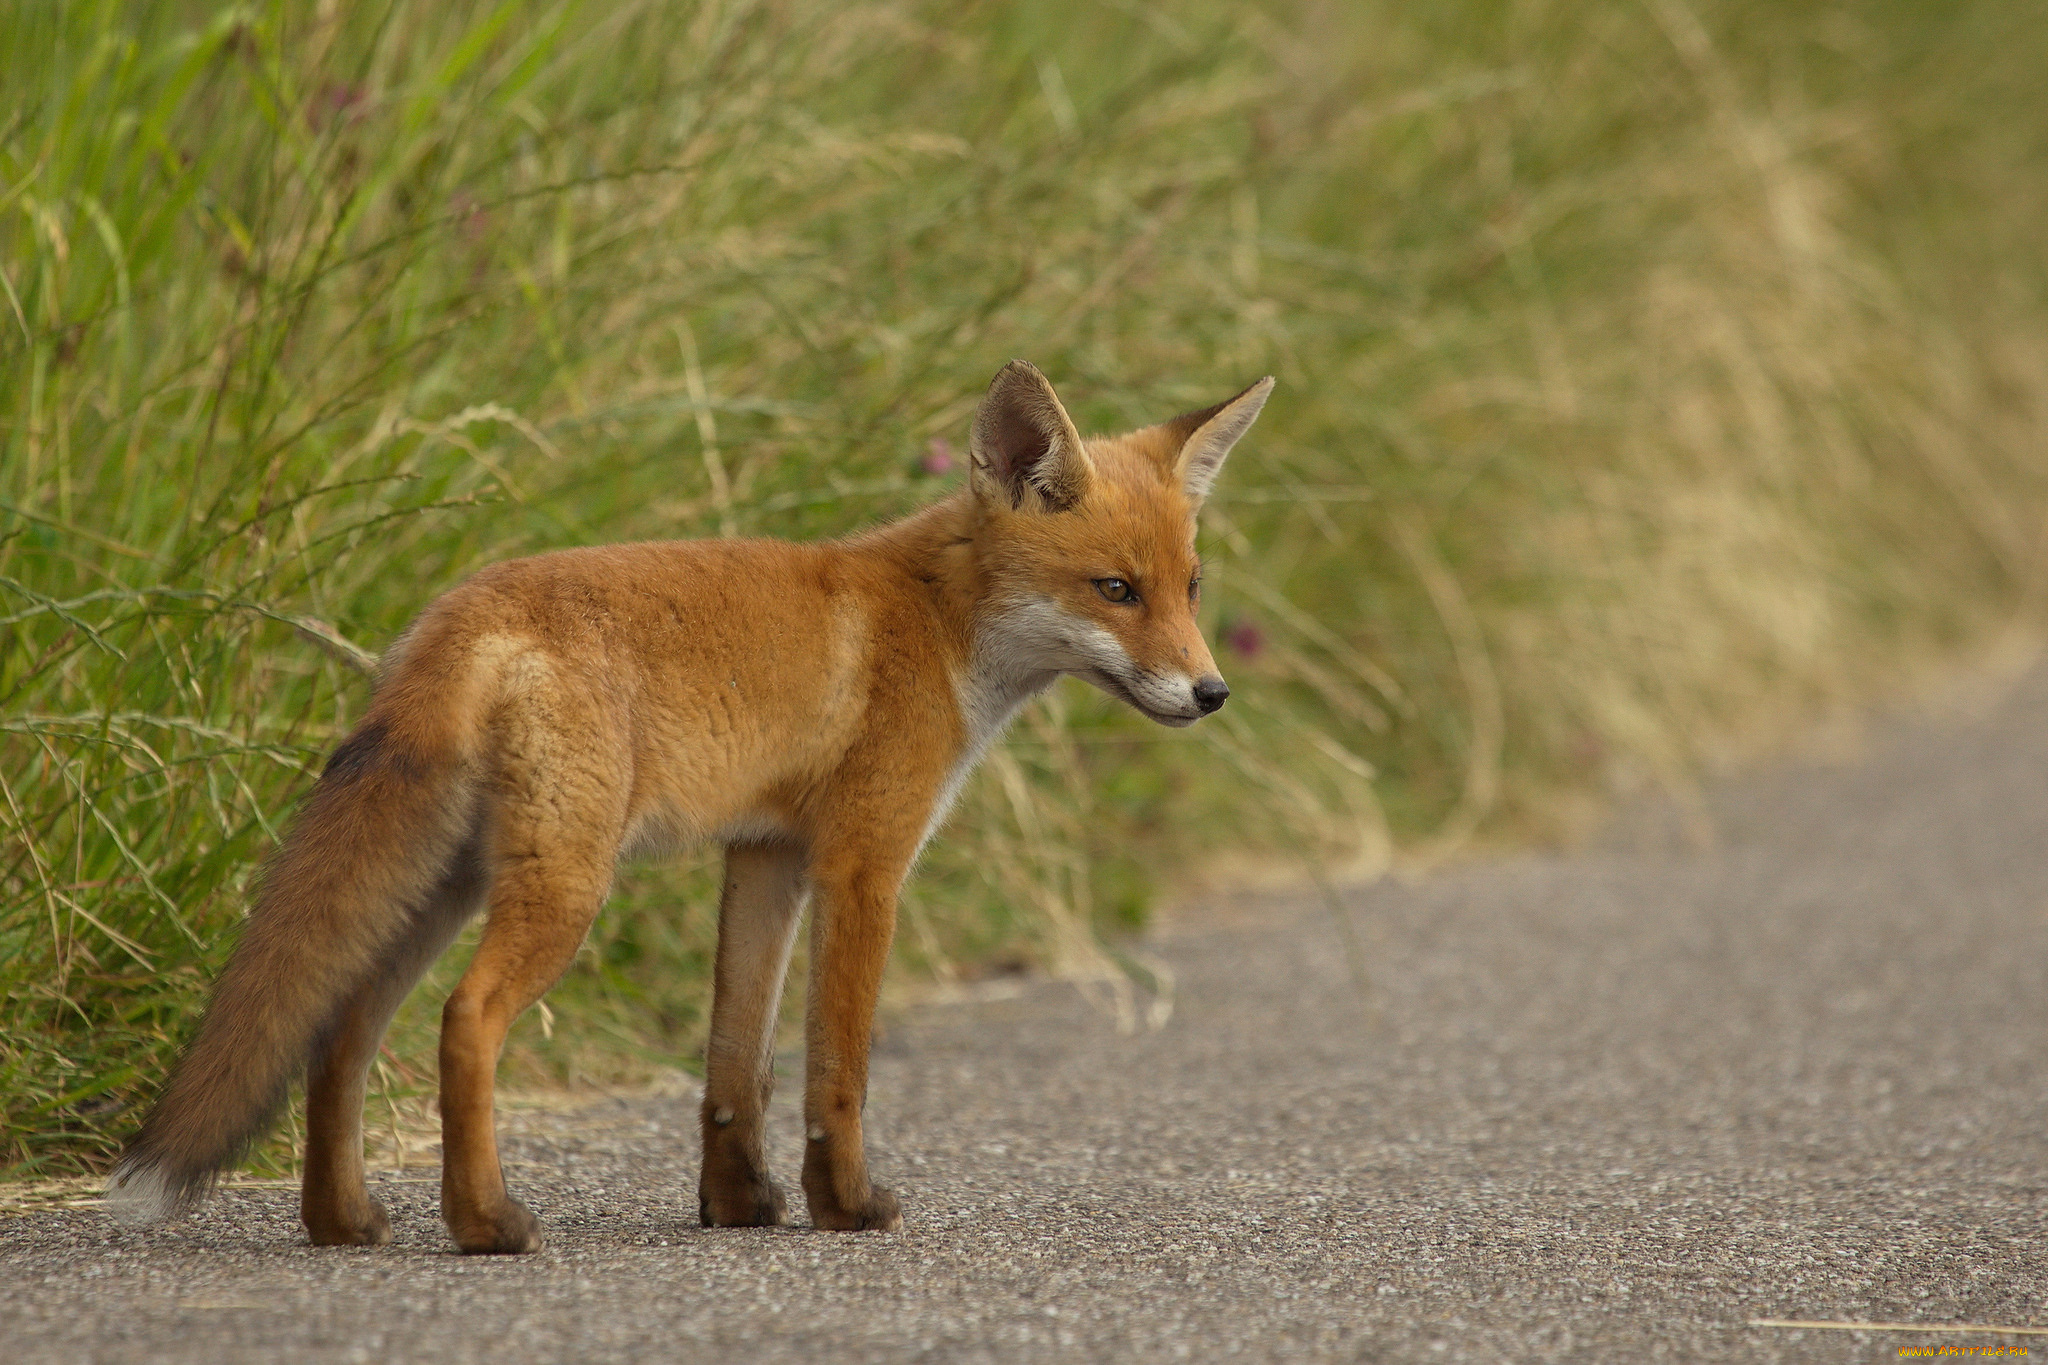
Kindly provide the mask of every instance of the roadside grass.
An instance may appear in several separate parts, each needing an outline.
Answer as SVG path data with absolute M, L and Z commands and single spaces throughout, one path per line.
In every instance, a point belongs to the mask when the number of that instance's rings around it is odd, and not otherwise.
M 1668 784 L 1820 712 L 1886 695 L 1915 664 L 1973 646 L 2041 601 L 2048 346 L 2042 303 L 2043 28 L 2021 0 L 1956 4 L 1556 3 L 825 4 L 820 0 L 590 0 L 586 3 L 96 3 L 0 14 L 0 1154 L 0 1170 L 51 1178 L 103 1163 L 176 1054 L 292 802 L 368 696 L 366 660 L 436 593 L 488 560 L 574 543 L 692 535 L 832 535 L 911 508 L 958 481 L 967 415 L 997 365 L 1022 354 L 1051 374 L 1085 428 L 1123 428 L 1216 400 L 1269 370 L 1282 386 L 1205 513 L 1206 591 L 1235 699 L 1191 735 L 1165 735 L 1074 684 L 1032 709 L 974 784 L 907 895 L 899 942 L 907 973 L 959 977 L 1030 961 L 1093 983 L 1131 1021 L 1159 982 L 1119 942 L 1160 892 L 1237 859 L 1338 879 L 1473 838 L 1569 836 L 1615 785 Z M 707 857 L 631 869 L 569 978 L 515 1037 L 514 1067 L 559 1079 L 617 1078 L 688 1060 L 701 1039 L 717 875 Z M 430 1081 L 433 989 L 414 997 L 379 1074 L 385 1103 L 405 1103 Z

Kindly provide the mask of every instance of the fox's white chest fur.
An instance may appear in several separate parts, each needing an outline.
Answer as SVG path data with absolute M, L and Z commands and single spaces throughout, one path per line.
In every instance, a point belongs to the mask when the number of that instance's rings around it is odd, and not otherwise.
M 1048 642 L 1043 633 L 1045 612 L 1026 609 L 1006 612 L 991 618 L 978 635 L 966 667 L 953 677 L 953 688 L 962 723 L 963 745 L 942 783 L 925 828 L 920 846 L 943 824 L 966 781 L 1025 703 L 1056 681 L 1062 669 L 1048 657 Z

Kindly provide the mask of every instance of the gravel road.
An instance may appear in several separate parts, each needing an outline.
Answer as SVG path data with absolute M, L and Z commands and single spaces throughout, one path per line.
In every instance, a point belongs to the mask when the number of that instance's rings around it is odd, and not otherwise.
M 1752 1327 L 1753 1318 L 2048 1326 L 2048 676 L 2036 675 L 1966 716 L 1891 725 L 1859 760 L 1789 765 L 1708 792 L 1704 850 L 1647 809 L 1590 852 L 1480 862 L 1409 884 L 1390 880 L 1343 897 L 1365 972 L 1351 970 L 1334 908 L 1299 896 L 1239 898 L 1187 914 L 1148 946 L 1178 977 L 1175 1011 L 1162 1029 L 1125 1035 L 1072 987 L 1049 981 L 896 1019 L 879 1044 L 869 1112 L 875 1168 L 906 1200 L 904 1232 L 847 1236 L 800 1229 L 705 1231 L 695 1226 L 693 1099 L 643 1096 L 514 1121 L 512 1182 L 546 1222 L 548 1247 L 534 1258 L 468 1259 L 449 1253 L 427 1182 L 384 1177 L 399 1242 L 376 1251 L 307 1249 L 287 1189 L 233 1189 L 185 1224 L 128 1232 L 90 1209 L 0 1219 L 0 1356 L 12 1361 L 303 1361 L 832 1360 L 1876 1361 L 1924 1346 L 2048 1350 L 2048 1339 Z M 792 1187 L 801 1138 L 786 1094 L 774 1154 Z

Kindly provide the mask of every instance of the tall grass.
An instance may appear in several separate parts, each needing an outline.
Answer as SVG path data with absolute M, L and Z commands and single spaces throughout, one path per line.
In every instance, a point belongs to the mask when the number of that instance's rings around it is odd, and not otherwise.
M 2021 0 L 1958 4 L 1558 3 L 823 4 L 823 0 L 100 4 L 12 6 L 0 28 L 0 1167 L 47 1173 L 102 1160 L 183 1039 L 291 802 L 368 696 L 362 663 L 432 596 L 487 560 L 566 544 L 663 536 L 835 534 L 912 507 L 957 482 L 966 416 L 991 371 L 1022 354 L 1052 373 L 1085 428 L 1127 427 L 1218 398 L 1270 369 L 1283 386 L 1205 515 L 1208 594 L 1235 700 L 1192 736 L 1165 736 L 1076 686 L 1029 712 L 929 854 L 903 915 L 906 967 L 945 974 L 1022 956 L 1116 983 L 1114 938 L 1173 876 L 1231 853 L 1355 871 L 1486 828 L 1557 833 L 1607 777 L 1682 777 L 1711 753 L 1885 688 L 1903 663 L 1976 641 L 2040 592 L 2048 342 L 2042 307 L 2041 27 Z M 690 1055 L 702 1019 L 714 886 L 703 862 L 633 869 L 564 988 L 517 1044 L 528 1066 L 586 1075 Z M 418 1026 L 404 1027 L 385 1081 L 400 1091 L 423 1076 Z

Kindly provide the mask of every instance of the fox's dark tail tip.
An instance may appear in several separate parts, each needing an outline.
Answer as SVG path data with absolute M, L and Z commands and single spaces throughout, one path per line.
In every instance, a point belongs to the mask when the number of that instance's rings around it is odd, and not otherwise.
M 166 1222 L 187 1215 L 206 1199 L 215 1184 L 216 1172 L 209 1170 L 193 1172 L 174 1169 L 170 1163 L 151 1160 L 146 1156 L 132 1154 L 121 1159 L 109 1177 L 104 1206 L 120 1223 L 135 1226 Z

